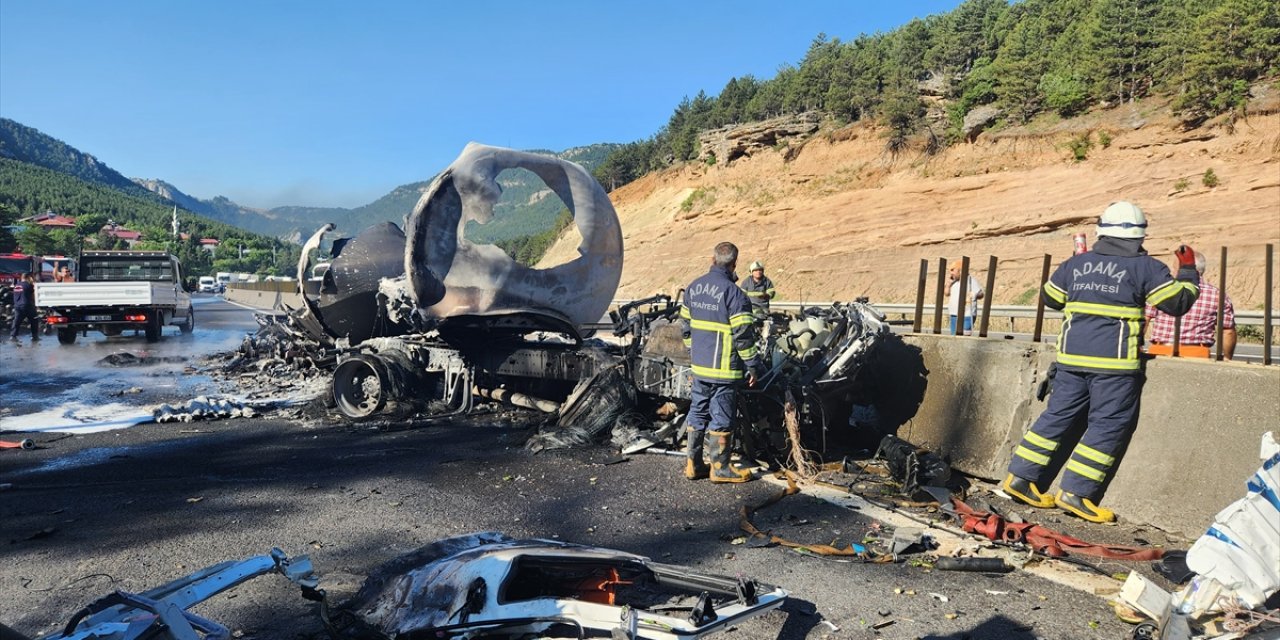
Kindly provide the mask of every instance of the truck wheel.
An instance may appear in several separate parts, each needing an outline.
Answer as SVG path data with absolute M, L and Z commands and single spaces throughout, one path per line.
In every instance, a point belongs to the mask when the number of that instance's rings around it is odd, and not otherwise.
M 381 360 L 375 356 L 361 354 L 348 359 L 338 366 L 333 375 L 332 392 L 336 407 L 347 417 L 354 420 L 364 419 L 376 413 L 385 407 L 390 394 L 389 381 L 389 372 Z
M 163 325 L 162 322 L 162 317 L 159 313 L 155 316 L 148 320 L 145 329 L 146 342 L 156 342 L 160 340 Z
M 195 326 L 194 308 L 189 308 L 186 322 L 180 326 L 181 333 L 187 335 L 191 334 L 194 330 Z
M 59 328 L 57 331 L 57 337 L 60 344 L 67 345 L 74 344 L 77 338 L 77 332 L 75 329 L 67 328 Z

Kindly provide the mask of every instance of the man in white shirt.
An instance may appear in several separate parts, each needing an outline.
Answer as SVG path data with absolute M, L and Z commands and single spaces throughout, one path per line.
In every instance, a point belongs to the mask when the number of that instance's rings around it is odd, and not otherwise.
M 966 299 L 963 333 L 957 333 L 957 317 L 959 313 L 959 305 L 961 262 L 957 261 L 950 265 L 948 281 L 949 288 L 948 309 L 950 320 L 951 335 L 960 335 L 970 333 L 972 329 L 977 307 L 977 301 L 984 297 L 984 292 L 981 286 L 973 276 L 969 275 L 966 290 Z

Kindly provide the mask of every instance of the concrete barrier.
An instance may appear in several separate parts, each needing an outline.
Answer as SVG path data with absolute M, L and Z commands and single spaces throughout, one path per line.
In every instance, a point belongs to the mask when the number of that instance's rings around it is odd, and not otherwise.
M 274 282 L 240 283 L 228 285 L 223 295 L 226 300 L 258 309 L 266 310 L 285 311 L 285 305 L 291 308 L 298 309 L 302 307 L 301 296 L 297 293 L 297 282 Z
M 1124 518 L 1190 536 L 1202 534 L 1217 512 L 1244 494 L 1244 482 L 1260 466 L 1259 445 L 1263 432 L 1280 429 L 1280 368 L 1200 360 L 1159 358 L 1149 362 L 1138 427 L 1103 502 Z M 1047 403 L 1035 400 L 1035 391 L 1056 354 L 1053 346 L 972 338 L 912 334 L 904 341 L 920 349 L 928 375 L 923 401 L 913 419 L 898 430 L 902 437 L 950 456 L 954 467 L 965 473 L 989 480 L 1003 479 L 1012 451 Z

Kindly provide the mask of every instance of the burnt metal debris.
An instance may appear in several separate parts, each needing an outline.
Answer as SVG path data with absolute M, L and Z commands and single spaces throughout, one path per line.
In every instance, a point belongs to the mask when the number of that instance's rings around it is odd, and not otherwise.
M 329 245 L 327 270 L 314 269 L 313 262 L 335 228 L 325 224 L 306 242 L 297 272 L 303 307 L 264 325 L 229 366 L 246 368 L 257 358 L 298 371 L 319 371 L 330 376 L 330 406 L 352 421 L 397 419 L 425 413 L 435 417 L 465 414 L 484 403 L 498 403 L 547 413 L 547 425 L 529 444 L 535 450 L 603 441 L 611 435 L 618 448 L 633 452 L 680 436 L 691 393 L 689 355 L 680 338 L 677 300 L 662 294 L 609 310 L 622 271 L 622 237 L 617 215 L 600 185 L 578 165 L 551 157 L 472 144 L 435 180 L 408 217 L 404 231 L 390 223 L 375 224 L 352 238 L 335 238 Z M 785 420 L 790 406 L 809 448 L 823 449 L 831 429 L 850 424 L 852 398 L 867 398 L 860 372 L 890 331 L 883 315 L 864 298 L 853 302 L 805 309 L 795 316 L 776 315 L 760 339 L 767 370 L 754 388 L 744 390 L 739 409 L 744 425 L 737 448 L 747 457 L 772 465 L 786 459 L 789 448 Z M 497 246 L 470 242 L 463 232 L 468 222 L 489 223 L 502 192 L 497 176 L 507 168 L 532 171 L 564 202 L 582 239 L 576 259 L 547 269 L 519 265 Z M 612 331 L 608 339 L 593 336 L 600 329 Z
M 319 602 L 319 622 L 334 640 L 389 640 L 393 638 L 486 638 L 490 639 L 603 637 L 662 640 L 704 638 L 782 606 L 789 594 L 783 589 L 743 577 L 733 578 L 702 573 L 616 550 L 538 539 L 516 540 L 495 531 L 443 539 L 395 559 L 374 571 L 352 598 L 331 598 L 307 556 L 290 558 L 277 548 L 267 555 L 216 564 L 143 593 L 113 592 L 75 613 L 62 631 L 49 640 L 179 640 L 232 637 L 227 627 L 188 610 L 237 585 L 269 573 L 279 573 L 300 588 L 303 599 Z

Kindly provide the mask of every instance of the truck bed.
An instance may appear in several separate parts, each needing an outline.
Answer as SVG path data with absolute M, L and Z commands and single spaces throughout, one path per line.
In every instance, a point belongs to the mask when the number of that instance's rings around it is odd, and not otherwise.
M 172 282 L 122 281 L 118 282 L 92 282 L 36 283 L 35 306 L 44 308 L 149 306 L 158 307 L 176 307 L 178 295 Z

